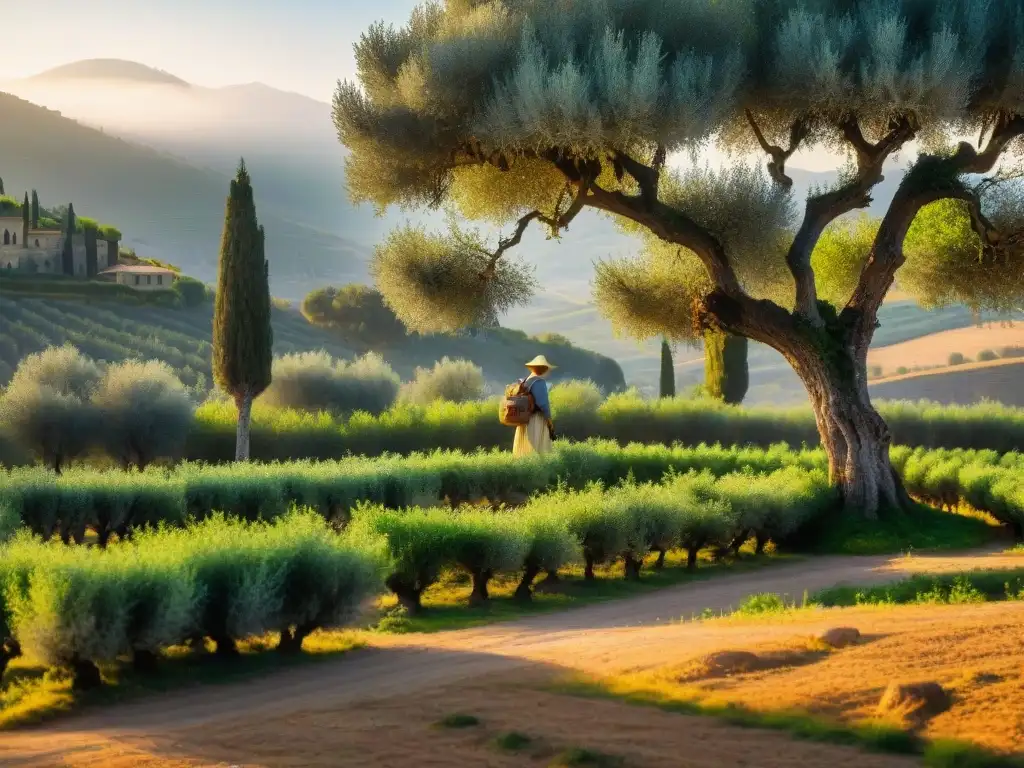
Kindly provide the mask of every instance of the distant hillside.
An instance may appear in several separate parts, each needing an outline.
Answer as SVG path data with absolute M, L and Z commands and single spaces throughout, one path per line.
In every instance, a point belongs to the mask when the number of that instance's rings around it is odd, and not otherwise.
M 870 387 L 872 397 L 887 400 L 910 399 L 924 399 L 944 404 L 970 405 L 986 400 L 996 401 L 1010 406 L 1024 406 L 1024 360 L 1013 359 L 984 363 L 977 363 L 934 371 L 915 373 L 873 383 Z
M 229 174 L 201 169 L 175 158 L 83 126 L 58 114 L 6 94 L 0 94 L 0 123 L 3 127 L 3 140 L 0 144 L 0 169 L 6 188 L 20 196 L 23 190 L 36 188 L 45 205 L 73 202 L 80 214 L 117 223 L 125 235 L 124 244 L 142 254 L 180 265 L 186 273 L 209 282 L 215 277 L 217 254 L 223 220 L 224 203 L 230 180 Z M 368 250 L 353 242 L 291 221 L 266 204 L 257 211 L 266 230 L 272 289 L 274 294 L 297 298 L 310 289 L 328 282 L 341 283 L 362 276 Z M 253 171 L 255 188 L 260 190 L 261 178 Z
M 210 369 L 212 305 L 190 308 L 139 305 L 92 299 L 23 297 L 6 291 L 0 299 L 0 386 L 7 383 L 20 358 L 49 346 L 70 343 L 94 359 L 112 362 L 133 358 L 163 360 L 173 367 L 186 385 L 204 390 L 212 386 Z M 609 391 L 623 388 L 622 372 L 615 361 L 600 354 L 556 343 L 542 343 L 512 329 L 501 329 L 483 336 L 411 338 L 405 342 L 379 351 L 403 379 L 412 379 L 416 366 L 430 367 L 443 356 L 467 359 L 482 367 L 486 378 L 493 386 L 501 386 L 524 374 L 523 364 L 537 354 L 544 354 L 559 367 L 556 378 L 590 378 Z M 273 309 L 274 355 L 322 349 L 335 357 L 353 358 L 353 349 L 330 332 L 309 324 L 297 310 Z
M 93 59 L 74 62 L 56 67 L 29 78 L 29 80 L 39 82 L 53 82 L 65 80 L 92 79 L 125 81 L 167 84 L 185 86 L 189 85 L 185 81 L 169 73 L 132 61 L 117 59 Z

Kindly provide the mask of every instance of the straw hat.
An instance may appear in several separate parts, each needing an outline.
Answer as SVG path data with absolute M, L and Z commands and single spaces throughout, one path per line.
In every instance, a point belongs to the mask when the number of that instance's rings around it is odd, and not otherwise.
M 549 363 L 544 355 L 538 355 L 529 362 L 525 363 L 525 367 L 529 368 L 542 367 L 550 369 L 557 367 Z

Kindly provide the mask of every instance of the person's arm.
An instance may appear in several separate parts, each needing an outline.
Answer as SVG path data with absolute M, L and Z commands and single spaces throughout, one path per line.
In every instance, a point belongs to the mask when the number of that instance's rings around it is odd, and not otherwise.
M 534 397 L 534 401 L 537 408 L 544 416 L 551 436 L 554 437 L 554 427 L 547 385 L 543 379 L 537 379 L 531 388 Z

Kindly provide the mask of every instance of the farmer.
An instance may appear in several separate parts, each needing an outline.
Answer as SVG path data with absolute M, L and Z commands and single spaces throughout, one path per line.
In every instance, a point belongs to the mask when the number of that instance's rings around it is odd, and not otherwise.
M 547 386 L 544 377 L 555 367 L 547 361 L 545 355 L 539 355 L 525 365 L 531 374 L 524 380 L 524 386 L 533 396 L 535 410 L 527 424 L 516 427 L 513 449 L 513 454 L 517 456 L 527 455 L 531 453 L 545 453 L 551 450 L 555 434 Z

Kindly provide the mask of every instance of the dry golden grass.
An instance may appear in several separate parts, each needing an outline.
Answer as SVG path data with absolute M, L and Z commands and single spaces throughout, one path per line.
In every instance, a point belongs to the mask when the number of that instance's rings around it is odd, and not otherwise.
M 923 721 L 919 733 L 930 740 L 955 739 L 1003 752 L 1024 752 L 1024 614 L 1014 606 L 965 607 L 961 606 L 915 606 L 885 609 L 846 609 L 839 611 L 807 611 L 759 623 L 788 625 L 793 633 L 787 638 L 750 646 L 737 646 L 722 650 L 754 652 L 761 659 L 751 672 L 728 675 L 699 673 L 706 665 L 703 657 L 641 673 L 614 678 L 610 684 L 616 693 L 652 692 L 670 700 L 693 701 L 710 706 L 733 703 L 758 712 L 799 711 L 854 725 L 877 721 L 879 703 L 889 683 L 937 682 L 954 696 L 950 709 Z M 816 639 L 823 613 L 845 625 L 858 628 L 864 636 L 859 644 L 831 651 Z
M 999 327 L 998 323 L 980 328 L 974 326 L 932 334 L 901 343 L 869 350 L 868 366 L 881 365 L 886 375 L 893 375 L 900 366 L 908 368 L 934 366 L 947 366 L 950 353 L 959 352 L 970 360 L 976 360 L 979 352 L 986 350 L 998 351 L 1001 347 L 1014 346 L 1024 347 L 1024 324 L 1019 323 L 1009 328 Z

